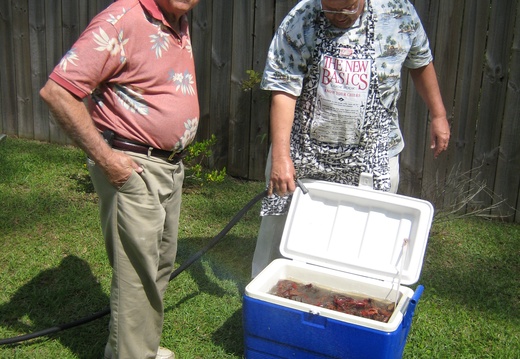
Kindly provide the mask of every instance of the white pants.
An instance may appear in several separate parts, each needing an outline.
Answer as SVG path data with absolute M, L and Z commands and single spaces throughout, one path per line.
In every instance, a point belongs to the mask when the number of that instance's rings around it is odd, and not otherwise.
M 287 217 L 287 213 L 283 215 L 263 216 L 261 222 L 252 264 L 252 278 L 256 277 L 265 267 L 275 259 L 283 257 L 279 250 L 281 238 Z M 391 184 L 390 193 L 397 193 L 399 179 L 399 156 L 390 157 L 390 178 Z M 269 152 L 266 168 L 266 179 L 269 180 L 271 168 L 271 157 Z

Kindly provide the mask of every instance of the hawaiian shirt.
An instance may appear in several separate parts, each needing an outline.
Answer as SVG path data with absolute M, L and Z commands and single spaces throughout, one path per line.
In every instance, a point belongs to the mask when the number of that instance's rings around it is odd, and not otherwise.
M 199 121 L 199 108 L 195 77 L 195 68 L 186 15 L 181 20 L 181 33 L 174 31 L 167 22 L 154 0 L 118 0 L 95 17 L 80 37 L 55 68 L 50 78 L 81 99 L 87 97 L 92 119 L 100 131 L 110 129 L 123 138 L 165 150 L 180 151 L 194 139 Z
M 405 146 L 399 129 L 397 104 L 401 91 L 401 71 L 403 66 L 414 69 L 426 66 L 433 60 L 427 36 L 414 7 L 408 0 L 369 0 L 374 10 L 375 32 L 375 60 L 379 79 L 381 100 L 392 114 L 392 119 L 389 149 L 389 156 L 396 156 Z M 321 11 L 321 0 L 301 0 L 290 12 L 277 30 L 270 47 L 261 85 L 262 90 L 281 91 L 300 97 L 304 82 L 308 77 L 309 68 L 313 61 L 312 56 L 317 43 L 317 17 Z M 365 42 L 366 32 L 364 28 L 367 4 L 365 0 L 365 12 L 350 29 L 338 29 L 330 25 L 325 34 L 346 45 Z

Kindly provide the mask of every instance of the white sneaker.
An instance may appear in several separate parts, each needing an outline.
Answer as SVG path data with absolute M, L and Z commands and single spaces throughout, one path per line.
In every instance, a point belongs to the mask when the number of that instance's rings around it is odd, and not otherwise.
M 163 347 L 159 347 L 157 352 L 156 359 L 175 359 L 175 355 L 172 351 L 168 349 Z M 111 349 L 108 345 L 105 348 L 104 358 L 107 359 L 111 359 L 112 354 Z
M 170 350 L 166 348 L 160 346 L 157 352 L 156 359 L 175 359 L 175 357 L 174 353 Z

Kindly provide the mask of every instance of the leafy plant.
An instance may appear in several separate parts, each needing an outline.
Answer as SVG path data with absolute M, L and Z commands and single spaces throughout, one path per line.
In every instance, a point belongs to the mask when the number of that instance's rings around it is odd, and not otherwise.
M 217 139 L 213 133 L 209 139 L 193 142 L 188 148 L 188 154 L 183 161 L 186 167 L 185 170 L 185 178 L 189 181 L 201 184 L 213 182 L 222 182 L 226 176 L 226 170 L 225 166 L 221 171 L 216 169 L 212 170 L 203 165 L 204 161 L 211 157 L 213 153 L 211 149 L 216 143 Z
M 242 90 L 248 92 L 246 91 L 250 91 L 258 85 L 260 84 L 262 77 L 262 73 L 251 69 L 250 70 L 246 70 L 246 74 L 249 76 L 248 79 L 242 81 Z

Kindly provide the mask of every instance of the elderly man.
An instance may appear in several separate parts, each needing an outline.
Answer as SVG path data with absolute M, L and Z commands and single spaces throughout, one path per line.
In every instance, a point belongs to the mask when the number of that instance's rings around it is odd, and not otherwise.
M 159 347 L 163 323 L 163 298 L 176 258 L 179 214 L 184 173 L 182 159 L 185 148 L 195 137 L 199 116 L 194 64 L 186 15 L 200 0 L 118 0 L 95 17 L 81 36 L 56 67 L 40 93 L 49 106 L 57 121 L 88 156 L 87 164 L 96 190 L 99 196 L 101 224 L 109 261 L 113 269 L 110 304 L 111 312 L 109 337 L 105 350 L 105 358 L 175 358 L 169 349 Z M 82 102 L 85 97 L 88 101 L 88 111 Z
M 280 254 L 278 249 L 296 178 L 310 178 L 358 186 L 360 177 L 371 178 L 375 189 L 396 193 L 399 179 L 398 155 L 404 146 L 398 120 L 397 103 L 400 93 L 400 75 L 403 66 L 408 68 L 417 90 L 429 108 L 431 119 L 431 147 L 435 158 L 448 147 L 450 131 L 433 64 L 428 39 L 414 8 L 408 0 L 303 0 L 298 3 L 286 17 L 272 40 L 261 86 L 266 90 L 272 91 L 271 120 L 271 150 L 267 161 L 266 176 L 269 196 L 264 199 L 261 212 L 262 220 L 252 266 L 253 277 Z

